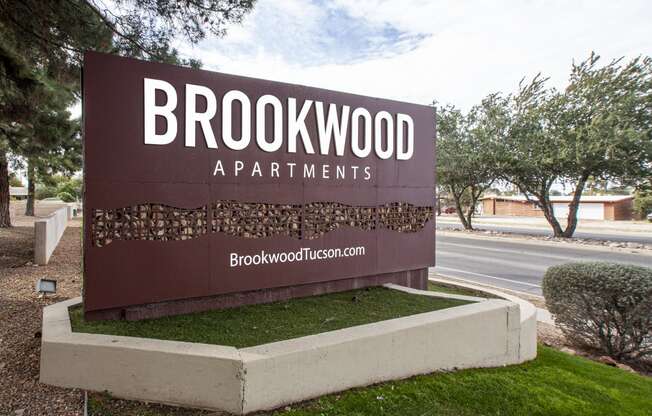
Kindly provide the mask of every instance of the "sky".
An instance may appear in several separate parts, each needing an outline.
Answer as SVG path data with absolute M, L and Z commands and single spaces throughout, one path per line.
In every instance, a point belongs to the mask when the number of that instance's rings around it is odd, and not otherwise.
M 489 93 L 497 92 L 510 93 L 516 91 L 520 79 L 541 73 L 550 77 L 550 86 L 565 88 L 572 62 L 584 60 L 594 50 L 606 61 L 623 56 L 628 59 L 641 55 L 652 55 L 652 1 L 592 1 L 495 0 L 491 1 L 361 0 L 258 0 L 254 9 L 241 23 L 229 26 L 226 37 L 207 39 L 194 46 L 181 45 L 181 54 L 201 59 L 205 69 L 422 104 L 430 104 L 435 100 L 443 104 L 453 104 L 467 111 Z

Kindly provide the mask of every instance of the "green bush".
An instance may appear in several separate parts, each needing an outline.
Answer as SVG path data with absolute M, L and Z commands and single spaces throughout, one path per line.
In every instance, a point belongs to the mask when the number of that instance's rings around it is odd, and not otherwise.
M 51 198 L 57 196 L 57 193 L 56 188 L 48 186 L 43 186 L 37 185 L 35 189 L 35 199 L 38 200 L 42 200 L 47 198 Z
M 76 200 L 76 198 L 74 196 L 67 192 L 61 192 L 56 196 L 60 199 L 65 202 L 75 202 Z
M 572 263 L 550 267 L 545 274 L 543 281 L 543 293 L 549 310 L 569 341 L 577 345 L 597 348 L 617 360 L 630 361 L 640 361 L 652 358 L 652 268 L 610 263 L 593 262 L 589 263 Z
M 78 199 L 82 198 L 81 197 L 82 180 L 73 178 L 68 180 L 62 181 L 57 184 L 57 194 L 63 193 L 67 193 Z

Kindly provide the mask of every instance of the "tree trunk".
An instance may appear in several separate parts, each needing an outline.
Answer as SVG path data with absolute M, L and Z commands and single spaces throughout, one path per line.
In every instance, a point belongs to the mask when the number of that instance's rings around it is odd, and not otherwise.
M 564 233 L 562 229 L 560 224 L 556 218 L 554 214 L 553 206 L 548 197 L 542 198 L 538 196 L 539 204 L 543 211 L 544 216 L 553 229 L 553 233 L 555 237 L 564 237 Z
M 10 213 L 9 206 L 10 202 L 9 187 L 9 180 L 8 161 L 5 152 L 0 150 L 0 228 L 7 228 L 11 226 Z
M 472 230 L 471 222 L 466 220 L 467 219 L 462 208 L 461 202 L 460 202 L 462 194 L 457 195 L 457 194 L 453 192 L 452 194 L 455 202 L 456 212 L 465 230 Z
M 484 192 L 493 182 L 493 180 L 490 184 L 484 187 L 480 186 L 481 187 L 471 186 L 470 190 L 471 194 L 471 200 L 470 205 L 467 211 L 466 218 L 468 226 L 468 229 L 473 230 L 472 221 L 472 217 L 475 215 L 477 203 L 480 197 Z
M 576 186 L 573 198 L 569 206 L 569 211 L 568 215 L 566 228 L 563 232 L 562 237 L 567 238 L 571 238 L 575 231 L 577 224 L 577 213 L 579 206 L 579 202 L 587 180 L 589 176 L 583 175 L 579 180 Z
M 26 203 L 25 216 L 34 216 L 35 192 L 35 170 L 33 162 L 31 159 L 28 159 L 27 164 L 27 185 L 28 191 Z
M 469 230 L 473 230 L 472 222 L 472 218 L 474 214 L 475 209 L 473 208 L 469 208 L 467 211 L 466 216 L 466 220 L 468 227 L 467 229 Z

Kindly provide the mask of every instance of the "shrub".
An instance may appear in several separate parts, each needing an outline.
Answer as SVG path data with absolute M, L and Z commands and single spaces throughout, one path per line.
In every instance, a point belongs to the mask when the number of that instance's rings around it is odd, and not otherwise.
M 76 200 L 76 198 L 74 196 L 67 192 L 61 192 L 56 196 L 64 202 L 75 202 Z
M 63 193 L 63 192 L 67 193 L 71 195 L 76 199 L 81 198 L 81 194 L 82 182 L 80 179 L 73 178 L 66 180 L 60 181 L 57 185 L 57 194 Z
M 55 197 L 57 194 L 56 190 L 54 187 L 44 186 L 37 185 L 35 191 L 35 199 L 38 200 L 43 200 L 43 199 Z
M 593 262 L 589 263 L 571 263 L 548 268 L 543 280 L 543 290 L 547 307 L 570 342 L 577 345 L 597 348 L 617 360 L 630 361 L 640 361 L 652 357 L 652 268 L 610 263 Z

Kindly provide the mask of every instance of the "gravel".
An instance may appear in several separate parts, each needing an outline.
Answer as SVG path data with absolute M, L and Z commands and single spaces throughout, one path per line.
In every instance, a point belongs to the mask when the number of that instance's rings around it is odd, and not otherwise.
M 0 415 L 21 415 L 25 416 L 40 415 L 55 416 L 59 415 L 74 416 L 83 414 L 83 391 L 75 389 L 65 389 L 39 384 L 39 366 L 41 334 L 42 308 L 46 305 L 81 295 L 81 263 L 80 220 L 76 219 L 70 223 L 48 265 L 38 266 L 32 264 L 33 227 L 16 227 L 0 230 L 0 322 L 0 402 Z M 41 299 L 34 290 L 35 282 L 40 277 L 57 279 L 57 295 Z

